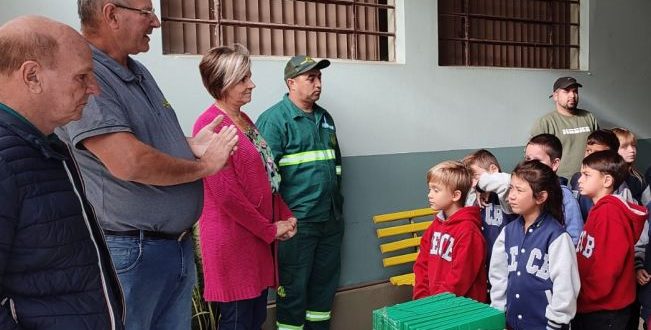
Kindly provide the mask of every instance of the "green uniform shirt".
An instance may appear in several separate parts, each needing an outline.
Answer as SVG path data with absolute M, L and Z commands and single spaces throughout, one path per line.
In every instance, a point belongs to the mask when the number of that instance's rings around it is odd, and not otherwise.
M 555 135 L 561 142 L 563 149 L 560 166 L 557 172 L 558 176 L 570 179 L 574 173 L 580 171 L 582 159 L 584 158 L 587 137 L 594 131 L 598 129 L 598 124 L 596 119 L 590 112 L 580 109 L 576 109 L 576 114 L 572 116 L 566 116 L 561 114 L 556 111 L 551 112 L 540 118 L 534 125 L 531 131 L 532 136 L 543 133 L 547 133 Z
M 310 222 L 319 222 L 341 218 L 343 200 L 340 190 L 341 166 L 341 156 L 336 134 L 335 124 L 329 112 L 314 103 L 313 110 L 314 118 L 304 112 L 292 103 L 286 93 L 282 100 L 261 114 L 256 123 L 259 131 L 270 146 L 281 175 L 280 192 L 283 198 L 299 221 Z

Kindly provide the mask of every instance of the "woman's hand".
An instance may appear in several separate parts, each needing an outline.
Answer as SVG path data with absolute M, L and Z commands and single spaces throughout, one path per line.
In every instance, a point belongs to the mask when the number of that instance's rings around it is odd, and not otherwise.
M 280 221 L 276 222 L 276 226 L 277 230 L 276 239 L 283 240 L 283 241 L 292 238 L 296 234 L 297 230 L 297 220 L 295 217 L 291 217 L 284 221 Z
M 292 224 L 287 221 L 279 221 L 275 223 L 276 227 L 276 239 L 281 239 L 285 238 L 292 229 Z
M 288 239 L 294 236 L 297 232 L 297 220 L 295 217 L 291 217 L 286 220 L 292 224 L 292 230 L 287 233 L 288 237 L 285 239 Z

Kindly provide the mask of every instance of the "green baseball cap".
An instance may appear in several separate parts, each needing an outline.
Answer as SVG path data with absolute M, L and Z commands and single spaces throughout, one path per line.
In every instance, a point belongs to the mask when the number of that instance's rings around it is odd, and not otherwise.
M 303 55 L 298 55 L 291 58 L 287 63 L 284 72 L 284 80 L 290 79 L 295 77 L 308 71 L 315 69 L 319 70 L 327 67 L 330 65 L 330 61 L 326 59 L 321 60 L 317 62 L 312 57 Z

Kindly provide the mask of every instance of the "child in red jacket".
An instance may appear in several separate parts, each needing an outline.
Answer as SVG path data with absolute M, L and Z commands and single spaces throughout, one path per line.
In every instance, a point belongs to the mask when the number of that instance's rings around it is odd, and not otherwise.
M 608 150 L 593 153 L 584 158 L 578 183 L 580 193 L 592 199 L 595 204 L 590 211 L 577 247 L 577 255 L 581 284 L 577 305 L 578 312 L 572 324 L 572 330 L 624 329 L 630 317 L 630 305 L 634 302 L 636 295 L 636 280 L 634 266 L 634 245 L 639 239 L 647 214 L 646 208 L 624 201 L 621 197 L 611 194 L 622 183 L 626 175 L 627 166 L 623 158 L 614 151 Z
M 481 302 L 487 302 L 487 276 L 485 266 L 485 241 L 482 234 L 479 208 L 475 206 L 463 207 L 465 201 L 472 184 L 472 176 L 470 172 L 462 163 L 453 161 L 445 161 L 431 168 L 426 175 L 429 187 L 428 199 L 432 209 L 439 211 L 432 223 L 422 236 L 419 253 L 414 265 L 415 281 L 413 298 L 417 299 L 445 292 L 449 292 L 459 296 L 465 296 Z

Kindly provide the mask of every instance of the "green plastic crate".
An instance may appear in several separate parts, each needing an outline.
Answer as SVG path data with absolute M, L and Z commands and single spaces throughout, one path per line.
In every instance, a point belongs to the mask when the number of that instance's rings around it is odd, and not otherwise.
M 437 295 L 378 309 L 373 311 L 373 330 L 478 330 L 500 330 L 505 329 L 505 318 L 504 313 L 485 304 L 463 297 L 457 297 L 449 292 Z

